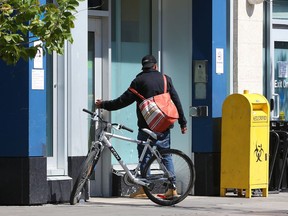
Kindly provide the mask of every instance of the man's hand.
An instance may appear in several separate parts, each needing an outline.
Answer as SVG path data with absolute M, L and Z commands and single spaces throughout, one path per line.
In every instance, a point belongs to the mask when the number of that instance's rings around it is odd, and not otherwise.
M 181 128 L 181 133 L 184 134 L 186 133 L 187 129 L 187 127 L 183 127 L 185 128 Z
M 102 100 L 101 99 L 97 99 L 95 103 L 97 109 L 98 108 L 102 108 Z

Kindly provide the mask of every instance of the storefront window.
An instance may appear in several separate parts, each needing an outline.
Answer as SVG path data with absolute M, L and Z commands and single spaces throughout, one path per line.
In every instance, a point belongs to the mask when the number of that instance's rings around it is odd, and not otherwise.
M 273 19 L 283 19 L 287 20 L 288 18 L 288 0 L 274 0 L 273 3 Z
M 288 42 L 286 41 L 275 41 L 274 44 L 274 63 L 275 73 L 274 77 L 275 77 L 274 85 L 275 89 L 275 93 L 279 95 L 279 116 L 280 114 L 279 120 L 287 120 L 288 112 L 288 88 L 287 90 L 288 84 Z

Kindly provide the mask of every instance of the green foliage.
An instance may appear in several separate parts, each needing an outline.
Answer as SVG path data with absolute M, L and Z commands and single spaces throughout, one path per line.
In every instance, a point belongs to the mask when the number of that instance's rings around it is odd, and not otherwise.
M 27 60 L 30 58 L 34 58 L 37 52 L 37 48 L 41 47 L 49 53 L 55 51 L 60 54 L 63 54 L 65 40 L 66 40 L 73 44 L 73 39 L 71 33 L 71 29 L 74 28 L 74 24 L 76 9 L 79 4 L 79 2 L 84 0 L 57 0 L 57 4 L 43 4 L 41 5 L 39 0 L 0 0 L 0 58 L 9 64 L 14 64 L 18 62 L 20 58 Z M 34 41 L 41 41 L 43 43 L 34 47 Z

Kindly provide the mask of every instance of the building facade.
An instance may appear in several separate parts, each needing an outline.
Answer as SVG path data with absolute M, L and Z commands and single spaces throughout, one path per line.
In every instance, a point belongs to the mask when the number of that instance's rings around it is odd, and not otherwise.
M 61 56 L 56 54 L 38 57 L 28 62 L 20 62 L 15 66 L 8 66 L 1 62 L 1 96 L 4 100 L 1 107 L 2 121 L 0 128 L 1 149 L 0 153 L 1 187 L 0 203 L 25 205 L 62 202 L 68 201 L 73 182 L 88 149 L 89 143 L 93 138 L 93 128 L 89 119 L 82 109 L 95 109 L 94 102 L 97 98 L 110 99 L 117 97 L 127 89 L 133 79 L 141 70 L 141 60 L 144 55 L 151 54 L 156 56 L 161 71 L 171 76 L 180 97 L 188 123 L 188 133 L 182 136 L 177 123 L 171 132 L 172 148 L 180 149 L 193 159 L 196 170 L 196 181 L 193 195 L 218 195 L 220 184 L 220 169 L 221 113 L 223 100 L 231 93 L 242 93 L 244 89 L 263 94 L 268 98 L 273 100 L 276 105 L 273 111 L 275 118 L 285 106 L 286 95 L 285 91 L 287 74 L 287 18 L 288 4 L 279 1 L 274 3 L 249 0 L 245 1 L 213 0 L 206 1 L 196 0 L 180 0 L 176 2 L 171 0 L 114 0 L 88 1 L 80 2 L 73 32 L 74 44 L 65 44 L 65 54 Z M 90 181 L 90 195 L 95 196 L 113 196 L 113 171 L 119 168 L 109 152 L 105 152 Z M 136 128 L 136 104 L 111 113 L 103 111 L 103 116 L 113 122 L 123 123 L 131 128 Z M 132 165 L 137 162 L 137 147 L 121 142 L 114 142 L 116 149 L 126 163 Z M 192 112 L 199 107 L 208 111 L 207 115 L 199 116 L 192 116 Z M 208 80 L 198 80 L 199 73 L 204 73 Z M 126 135 L 136 138 L 137 132 Z M 205 68 L 199 72 L 199 67 Z

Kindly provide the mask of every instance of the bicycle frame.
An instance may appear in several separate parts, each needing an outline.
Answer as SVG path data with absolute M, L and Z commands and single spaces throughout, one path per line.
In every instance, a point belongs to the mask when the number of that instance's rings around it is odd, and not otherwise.
M 146 140 L 148 141 L 143 141 L 119 135 L 102 130 L 101 134 L 100 134 L 98 142 L 99 142 L 105 147 L 100 149 L 104 150 L 102 149 L 107 148 L 108 148 L 120 165 L 133 183 L 137 184 L 142 186 L 149 187 L 149 182 L 145 182 L 145 179 L 137 178 L 136 176 L 137 174 L 140 170 L 140 166 L 142 162 L 147 151 L 148 150 L 150 150 L 151 154 L 155 156 L 157 159 L 161 167 L 161 169 L 165 171 L 168 175 L 167 179 L 168 179 L 173 176 L 171 176 L 167 169 L 162 162 L 162 158 L 158 151 L 151 146 L 151 139 Z M 135 169 L 134 168 L 135 172 L 134 176 L 115 149 L 110 141 L 111 138 L 114 138 L 126 141 L 131 143 L 135 143 L 139 145 L 144 145 L 144 148 L 142 153 L 139 159 L 139 161 Z
M 127 137 L 108 132 L 107 130 L 112 129 L 112 128 L 117 129 L 113 124 L 106 122 L 106 128 L 101 127 L 104 122 L 101 118 L 90 111 L 82 109 L 86 112 L 95 116 L 91 119 L 95 122 L 95 130 L 96 132 L 98 123 L 100 123 L 101 133 L 100 131 L 98 142 L 102 146 L 100 149 L 100 154 L 96 157 L 100 156 L 104 148 L 108 148 L 130 179 L 134 183 L 145 187 L 149 187 L 149 182 L 145 182 L 146 179 L 142 179 L 135 177 L 140 170 L 140 166 L 148 149 L 150 150 L 151 154 L 155 156 L 161 168 L 167 175 L 167 179 L 169 180 L 173 178 L 172 174 L 168 170 L 165 166 L 162 161 L 162 157 L 158 150 L 153 148 L 154 147 L 149 144 L 153 141 L 149 138 L 145 141 L 134 139 Z M 131 143 L 135 143 L 139 145 L 144 145 L 144 148 L 140 156 L 139 161 L 135 169 L 135 176 L 131 172 L 109 140 L 112 138 L 114 138 L 126 141 Z M 156 139 L 157 135 L 153 132 L 147 129 L 142 130 L 152 137 Z M 122 125 L 116 124 L 120 130 L 122 128 L 132 132 L 134 131 Z M 95 135 L 95 140 L 97 140 L 96 133 Z M 100 121 L 96 119 L 99 117 Z
M 124 173 L 116 172 L 118 175 L 123 177 L 123 181 L 127 186 L 131 186 L 134 184 L 142 186 L 145 193 L 150 200 L 160 205 L 167 206 L 175 205 L 185 199 L 189 194 L 193 186 L 195 177 L 194 165 L 189 157 L 179 150 L 169 148 L 158 151 L 158 147 L 154 144 L 154 140 L 161 139 L 162 134 L 154 132 L 146 128 L 140 129 L 149 135 L 147 139 L 143 141 L 131 138 L 127 136 L 122 136 L 114 133 L 114 129 L 117 130 L 123 129 L 132 132 L 133 130 L 121 124 L 104 121 L 96 112 L 92 112 L 83 108 L 83 111 L 90 114 L 95 125 L 95 138 L 82 165 L 70 196 L 70 204 L 74 205 L 79 201 L 84 184 L 88 180 L 104 149 L 108 148 L 123 169 Z M 142 145 L 143 149 L 135 169 L 130 170 L 121 158 L 111 143 L 111 138 L 122 140 L 130 143 L 134 143 L 138 145 Z M 146 158 L 147 151 L 151 154 L 151 158 Z M 142 166 L 145 159 L 145 166 L 142 171 Z M 187 172 L 187 177 L 180 174 L 184 173 Z

